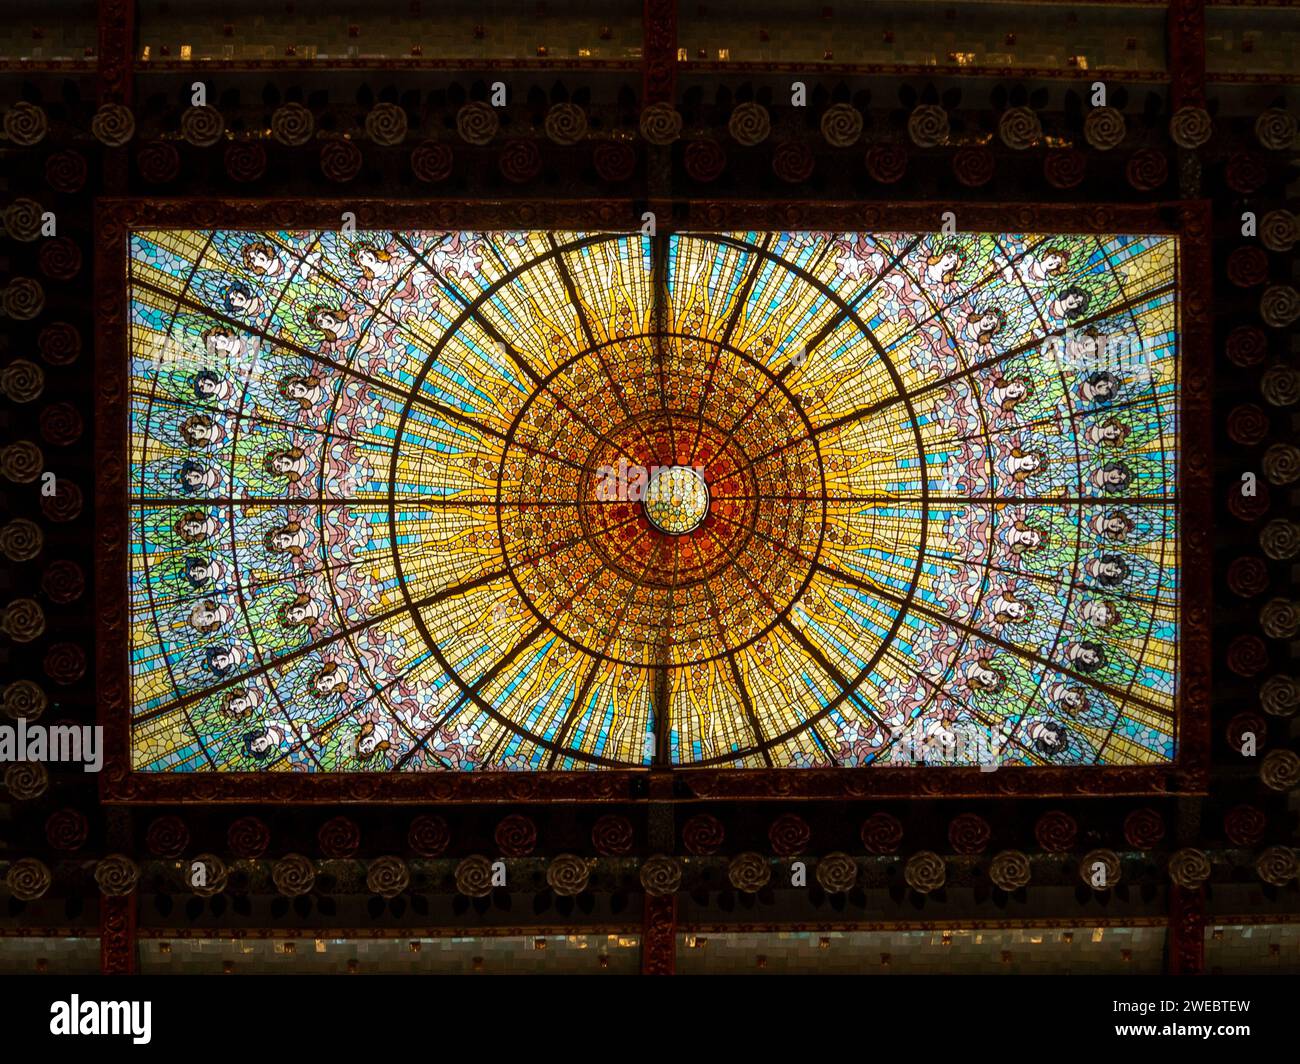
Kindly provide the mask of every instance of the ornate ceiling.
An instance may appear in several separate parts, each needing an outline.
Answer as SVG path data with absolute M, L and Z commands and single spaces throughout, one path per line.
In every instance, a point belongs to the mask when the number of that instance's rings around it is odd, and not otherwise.
M 459 12 L 436 42 L 411 35 L 429 11 L 301 29 L 277 13 L 188 28 L 161 4 L 104 3 L 23 17 L 0 43 L 3 197 L 0 669 L 6 725 L 110 722 L 103 773 L 33 760 L 4 766 L 0 955 L 22 971 L 85 967 L 88 942 L 106 971 L 252 964 L 214 944 L 242 936 L 279 943 L 256 965 L 291 964 L 313 936 L 451 939 L 471 920 L 503 945 L 445 961 L 481 971 L 515 944 L 572 932 L 575 954 L 652 972 L 836 956 L 842 937 L 895 971 L 982 946 L 986 970 L 1294 970 L 1296 729 L 1295 448 L 1295 87 L 1281 5 L 1174 3 L 1048 5 L 950 3 L 873 28 L 829 7 L 780 24 L 774 12 L 652 3 L 565 18 L 542 5 L 507 31 L 490 10 Z M 1157 345 L 1160 379 L 1109 391 L 1031 361 L 1074 287 L 1089 296 L 1083 328 L 1123 318 Z M 1002 730 L 1012 767 L 930 766 L 890 772 L 889 726 L 910 720 Z M 349 971 L 392 968 L 392 957 L 359 950 L 325 957 Z M 202 339 L 168 363 L 160 337 Z

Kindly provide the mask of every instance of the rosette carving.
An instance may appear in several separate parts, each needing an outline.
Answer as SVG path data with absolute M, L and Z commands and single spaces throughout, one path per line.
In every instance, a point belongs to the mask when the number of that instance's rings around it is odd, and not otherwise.
M 1044 176 L 1051 186 L 1058 189 L 1067 189 L 1076 187 L 1081 183 L 1086 175 L 1087 158 L 1084 152 L 1072 149 L 1050 149 L 1044 157 Z
M 413 818 L 408 831 L 408 846 L 414 853 L 427 858 L 437 858 L 450 846 L 451 836 L 447 822 L 441 816 L 421 815 Z
M 1268 648 L 1258 636 L 1246 634 L 1237 636 L 1230 644 L 1227 656 L 1228 668 L 1239 676 L 1249 677 L 1256 675 L 1269 664 Z
M 1139 191 L 1152 191 L 1163 186 L 1168 181 L 1168 162 L 1164 154 L 1153 149 L 1141 148 L 1130 156 L 1126 168 L 1126 177 L 1130 186 Z
M 1258 405 L 1252 403 L 1239 405 L 1230 413 L 1227 423 L 1227 430 L 1230 439 L 1244 446 L 1252 446 L 1262 441 L 1268 434 L 1270 427 L 1268 416 Z
M 483 146 L 489 143 L 498 131 L 500 123 L 495 109 L 480 100 L 462 105 L 457 114 L 456 123 L 459 136 L 467 143 L 478 146 Z
M 911 856 L 906 863 L 903 877 L 910 888 L 920 894 L 927 894 L 942 888 L 946 881 L 946 867 L 942 858 L 936 853 L 929 851 L 919 851 Z
M 25 598 L 14 600 L 0 612 L 0 631 L 18 643 L 31 642 L 44 633 L 46 625 L 45 616 L 39 604 L 34 599 Z
M 745 147 L 753 147 L 765 141 L 771 133 L 771 122 L 769 113 L 763 105 L 751 101 L 738 104 L 733 110 L 728 120 L 728 132 L 737 143 Z
M 1081 858 L 1078 870 L 1080 878 L 1084 884 L 1095 890 L 1110 890 L 1119 883 L 1121 876 L 1121 864 L 1119 856 L 1112 850 L 1102 848 L 1090 851 Z
M 40 351 L 40 356 L 52 366 L 64 366 L 77 360 L 77 355 L 81 354 L 81 334 L 65 321 L 56 321 L 50 325 L 45 325 L 36 339 L 36 346 Z
M 950 823 L 948 835 L 950 843 L 957 854 L 971 855 L 981 853 L 986 848 L 991 837 L 991 827 L 983 817 L 970 813 L 957 815 Z
M 1170 135 L 1175 144 L 1181 148 L 1192 150 L 1201 147 L 1211 139 L 1213 132 L 1213 125 L 1211 117 L 1206 109 L 1196 106 L 1183 106 L 1171 116 L 1169 127 Z
M 1228 723 L 1225 735 L 1228 746 L 1238 753 L 1243 751 L 1248 736 L 1252 737 L 1257 747 L 1262 746 L 1267 738 L 1267 722 L 1256 712 L 1252 710 L 1236 714 Z
M 190 833 L 184 822 L 176 815 L 165 815 L 152 821 L 146 833 L 146 846 L 152 855 L 167 858 L 177 858 L 185 851 L 190 841 Z
M 803 142 L 786 142 L 779 145 L 773 153 L 772 162 L 773 173 L 781 180 L 790 184 L 804 183 L 812 177 L 815 166 L 815 158 L 811 149 Z
M 1235 807 L 1224 816 L 1224 830 L 1228 839 L 1233 845 L 1243 847 L 1252 847 L 1262 839 L 1267 829 L 1267 819 L 1264 813 L 1255 807 L 1243 804 Z
M 914 108 L 909 116 L 907 129 L 909 137 L 916 146 L 923 149 L 937 147 L 947 142 L 950 131 L 948 114 L 943 107 L 932 104 L 921 104 Z
M 387 899 L 392 899 L 405 891 L 410 886 L 410 873 L 406 862 L 396 856 L 384 856 L 371 861 L 367 869 L 366 882 L 367 888 L 371 893 Z
M 91 131 L 94 137 L 107 147 L 113 148 L 122 147 L 131 140 L 135 132 L 135 120 L 132 111 L 124 105 L 115 103 L 108 103 L 101 106 L 93 117 L 91 123 Z
M 1089 146 L 1099 151 L 1108 151 L 1122 143 L 1126 135 L 1126 121 L 1123 113 L 1113 107 L 1104 106 L 1092 108 L 1087 114 L 1084 123 L 1084 137 Z
M 229 881 L 229 871 L 223 860 L 219 856 L 209 853 L 203 853 L 195 856 L 185 869 L 186 880 L 194 894 L 200 897 L 214 897 L 224 891 Z M 195 865 L 202 867 L 203 872 L 201 876 L 195 876 Z
M 457 891 L 467 897 L 485 897 L 492 892 L 492 874 L 491 863 L 486 857 L 475 855 L 464 858 L 457 866 L 454 875 Z
M 26 101 L 21 101 L 10 106 L 3 115 L 3 130 L 6 138 L 14 145 L 20 147 L 29 147 L 39 143 L 48 133 L 48 120 L 44 110 L 39 106 Z
M 4 785 L 15 801 L 27 801 L 36 799 L 45 793 L 49 785 L 48 773 L 43 764 L 34 761 L 9 765 L 4 771 Z
M 180 156 L 173 144 L 162 141 L 154 141 L 141 146 L 136 157 L 136 165 L 143 179 L 154 184 L 165 184 L 178 178 L 180 167 Z
M 1209 860 L 1202 851 L 1192 848 L 1184 848 L 1173 854 L 1170 859 L 1168 869 L 1171 880 L 1178 886 L 1185 889 L 1195 890 L 1211 877 L 1212 870 Z
M 1239 153 L 1230 158 L 1225 173 L 1226 181 L 1232 190 L 1242 194 L 1251 194 L 1261 187 L 1268 181 L 1268 169 L 1263 158 L 1256 153 Z
M 87 164 L 85 158 L 79 152 L 69 149 L 51 154 L 46 161 L 45 170 L 45 180 L 55 191 L 66 194 L 74 194 L 80 191 L 85 183 L 87 175 Z
M 1037 113 L 1028 107 L 1021 106 L 1007 109 L 1001 116 L 999 122 L 999 134 L 1004 144 L 1014 150 L 1025 150 L 1038 143 L 1042 138 L 1042 125 Z
M 614 183 L 624 182 L 631 178 L 636 168 L 636 151 L 630 144 L 622 141 L 604 141 L 596 145 L 592 156 L 593 164 L 598 175 L 602 180 Z
M 1279 887 L 1284 886 L 1300 874 L 1300 863 L 1294 850 L 1285 846 L 1274 846 L 1266 849 L 1257 858 L 1255 867 L 1260 879 L 1269 885 Z
M 1238 326 L 1229 333 L 1226 343 L 1226 351 L 1229 358 L 1235 365 L 1245 368 L 1259 363 L 1267 355 L 1267 338 L 1263 330 L 1253 326 Z
M 385 102 L 379 102 L 366 115 L 364 124 L 366 135 L 372 142 L 384 146 L 390 146 L 398 144 L 405 139 L 408 128 L 408 120 L 405 110 L 396 104 Z
M 266 150 L 259 141 L 235 141 L 226 148 L 223 158 L 223 165 L 228 176 L 234 181 L 240 183 L 249 183 L 260 179 L 265 173 L 267 163 Z
M 82 266 L 82 255 L 80 249 L 74 241 L 65 237 L 56 237 L 42 242 L 37 261 L 41 273 L 55 281 L 65 281 L 73 279 L 80 271 Z
M 39 637 L 45 631 L 45 617 L 39 604 L 34 599 L 25 598 L 14 600 L 0 612 L 0 631 L 19 643 L 29 642 Z
M 52 877 L 49 869 L 44 863 L 34 858 L 23 858 L 10 865 L 6 875 L 6 885 L 15 899 L 25 902 L 39 899 L 47 892 L 52 883 Z
M 1300 756 L 1287 748 L 1271 751 L 1261 762 L 1260 771 L 1260 779 L 1270 789 L 1281 792 L 1289 791 L 1300 784 Z
M 553 143 L 564 146 L 570 146 L 579 142 L 586 136 L 588 124 L 585 109 L 572 103 L 562 102 L 551 105 L 545 117 L 544 128 L 546 135 Z
M 867 818 L 861 827 L 860 836 L 864 847 L 869 854 L 884 855 L 896 853 L 903 839 L 903 825 L 897 818 L 888 813 L 878 812 Z
M 966 187 L 977 188 L 986 184 L 993 178 L 996 167 L 994 155 L 990 150 L 980 147 L 968 147 L 960 150 L 953 156 L 952 165 L 954 174 L 959 182 Z
M 1278 252 L 1289 252 L 1300 237 L 1300 222 L 1296 215 L 1286 210 L 1280 209 L 1268 212 L 1260 218 L 1258 232 L 1261 243 L 1270 250 Z
M 591 834 L 592 843 L 597 853 L 603 856 L 611 857 L 624 855 L 632 849 L 634 838 L 633 824 L 624 816 L 610 814 L 600 817 L 593 826 Z
M 134 890 L 139 881 L 140 871 L 137 865 L 127 856 L 120 854 L 112 854 L 97 863 L 94 872 L 94 878 L 101 892 L 108 896 L 127 896 Z
M 47 697 L 42 689 L 36 684 L 27 680 L 18 680 L 4 686 L 1 704 L 6 717 L 15 720 L 21 717 L 30 722 L 37 721 L 47 707 Z
M 40 283 L 29 277 L 16 277 L 0 293 L 0 313 L 16 320 L 29 320 L 37 316 L 44 307 L 45 300 L 44 291 Z
M 496 829 L 494 836 L 496 844 L 503 855 L 516 858 L 528 856 L 535 848 L 537 840 L 537 828 L 530 818 L 519 815 L 511 815 L 502 819 Z
M 672 895 L 680 888 L 683 872 L 680 862 L 668 855 L 652 855 L 642 864 L 639 875 L 641 883 L 647 894 L 659 897 Z
M 1264 634 L 1271 638 L 1291 640 L 1300 630 L 1300 614 L 1294 601 L 1279 597 L 1271 600 L 1262 608 L 1259 617 Z
M 546 870 L 546 880 L 551 889 L 559 896 L 575 896 L 587 889 L 593 862 L 574 854 L 560 854 L 551 861 Z
M 671 104 L 663 103 L 655 103 L 645 108 L 641 113 L 639 125 L 642 137 L 650 143 L 659 146 L 665 146 L 671 144 L 680 136 L 682 128 L 682 117 Z
M 806 851 L 811 839 L 811 831 L 807 823 L 801 818 L 793 814 L 783 814 L 774 820 L 769 828 L 768 837 L 774 853 L 780 856 L 791 856 Z
M 344 139 L 331 139 L 322 146 L 320 154 L 320 165 L 323 176 L 327 179 L 339 183 L 345 183 L 355 178 L 361 169 L 363 161 L 360 149 L 352 141 Z
M 1034 831 L 1036 840 L 1043 850 L 1054 853 L 1066 852 L 1074 846 L 1078 832 L 1077 821 L 1067 813 L 1058 810 L 1045 813 L 1036 822 Z
M 411 164 L 412 172 L 418 180 L 428 183 L 437 183 L 445 180 L 451 175 L 454 162 L 454 154 L 450 145 L 428 140 L 415 148 L 411 155 Z
M 41 588 L 51 601 L 57 604 L 67 604 L 77 600 L 83 594 L 85 587 L 84 575 L 79 565 L 69 560 L 60 560 L 49 565 L 42 575 Z
M 19 441 L 0 449 L 0 473 L 7 479 L 15 483 L 30 483 L 37 479 L 44 467 L 43 455 L 38 447 L 29 441 Z
M 1256 286 L 1266 282 L 1268 275 L 1268 258 L 1263 250 L 1254 246 L 1236 248 L 1228 257 L 1227 274 L 1231 283 L 1238 287 L 1246 288 Z
M 83 504 L 83 498 L 80 488 L 69 479 L 59 478 L 56 495 L 42 496 L 40 504 L 42 511 L 47 518 L 56 522 L 66 522 L 74 520 L 80 515 Z
M 1260 145 L 1269 150 L 1282 151 L 1290 149 L 1296 141 L 1297 121 L 1295 116 L 1280 108 L 1271 108 L 1262 112 L 1258 117 L 1255 124 L 1255 133 Z
M 861 136 L 863 128 L 863 117 L 858 109 L 847 103 L 838 103 L 827 109 L 822 115 L 820 125 L 822 135 L 828 145 L 834 148 L 848 148 L 856 144 Z
M 314 118 L 311 111 L 298 102 L 290 102 L 282 105 L 273 112 L 271 120 L 272 135 L 281 144 L 292 147 L 306 144 L 314 134 Z
M 1300 372 L 1286 366 L 1275 366 L 1266 371 L 1260 381 L 1260 388 L 1265 400 L 1275 407 L 1286 407 L 1300 401 Z
M 906 171 L 907 161 L 907 151 L 899 144 L 877 144 L 869 148 L 865 157 L 865 164 L 870 178 L 882 184 L 893 184 L 901 180 Z
M 306 856 L 299 854 L 289 854 L 274 863 L 272 870 L 272 880 L 279 893 L 287 897 L 297 897 L 310 893 L 315 885 L 316 873 L 314 865 Z
M 46 442 L 58 446 L 66 446 L 72 444 L 81 437 L 84 427 L 81 416 L 76 407 L 68 402 L 59 402 L 42 409 L 39 419 L 41 435 Z
M 242 817 L 231 823 L 227 833 L 227 842 L 234 856 L 244 859 L 256 859 L 266 852 L 270 842 L 270 830 L 261 820 L 254 817 Z
M 687 820 L 682 830 L 682 839 L 684 848 L 693 855 L 704 856 L 717 852 L 722 846 L 725 840 L 725 831 L 721 822 L 716 818 L 708 814 L 698 814 Z
M 684 162 L 687 173 L 693 180 L 703 183 L 709 183 L 720 177 L 726 167 L 727 159 L 725 151 L 713 140 L 697 140 L 690 143 L 686 149 Z
M 1288 717 L 1294 715 L 1300 706 L 1300 682 L 1291 676 L 1277 675 L 1268 679 L 1260 688 L 1260 702 L 1265 712 L 1278 717 Z
M 1031 877 L 1031 867 L 1028 857 L 1020 851 L 1006 850 L 995 855 L 990 864 L 989 877 L 1000 890 L 1010 893 L 1029 884 Z
M 733 858 L 728 867 L 728 878 L 733 888 L 746 893 L 757 893 L 770 881 L 771 870 L 766 858 L 759 854 L 751 852 L 744 852 Z
M 533 140 L 517 138 L 508 141 L 501 149 L 498 161 L 499 169 L 503 177 L 512 183 L 521 184 L 534 180 L 541 171 L 542 161 L 540 150 Z
M 1274 444 L 1265 452 L 1262 463 L 1266 479 L 1274 485 L 1287 485 L 1300 478 L 1300 449 L 1290 444 Z
M 1150 808 L 1142 808 L 1130 812 L 1123 823 L 1123 831 L 1126 842 L 1132 849 L 1145 851 L 1153 849 L 1164 839 L 1166 829 L 1163 818 L 1158 811 Z
M 1267 588 L 1269 577 L 1267 566 L 1262 559 L 1252 557 L 1238 558 L 1228 567 L 1227 580 L 1230 591 L 1242 597 L 1252 597 L 1261 593 Z
M 43 546 L 43 534 L 39 526 L 33 522 L 24 518 L 15 518 L 0 529 L 0 552 L 11 561 L 20 562 L 33 559 L 39 554 Z
M 846 893 L 855 887 L 858 877 L 858 866 L 850 855 L 840 852 L 832 852 L 821 858 L 817 863 L 815 874 L 818 883 L 828 894 Z
M 56 643 L 48 649 L 43 662 L 43 667 L 47 676 L 57 683 L 64 685 L 75 683 L 84 675 L 86 666 L 85 652 L 77 645 L 69 643 Z
M 180 131 L 184 140 L 192 146 L 201 148 L 214 146 L 222 137 L 225 131 L 225 119 L 218 110 L 210 105 L 201 105 L 188 107 L 181 115 Z
M 35 241 L 40 235 L 43 208 L 38 202 L 27 197 L 18 197 L 3 212 L 3 229 L 13 239 L 23 242 Z
M 360 845 L 360 830 L 357 824 L 348 817 L 338 816 L 330 819 L 321 825 L 317 837 L 322 854 L 328 859 L 344 859 L 352 857 L 357 851 Z
M 52 814 L 46 819 L 45 832 L 47 841 L 53 849 L 63 852 L 74 852 L 84 846 L 89 834 L 89 827 L 86 817 L 75 809 L 63 809 Z
M 1265 290 L 1260 301 L 1260 314 L 1266 324 L 1276 328 L 1287 328 L 1300 317 L 1300 295 L 1291 285 L 1272 285 Z

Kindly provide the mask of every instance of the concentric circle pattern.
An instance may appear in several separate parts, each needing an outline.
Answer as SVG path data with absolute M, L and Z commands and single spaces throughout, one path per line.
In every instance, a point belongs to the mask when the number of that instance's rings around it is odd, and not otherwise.
M 740 767 L 1157 763 L 1172 759 L 1176 739 L 1178 435 L 1177 240 L 1158 236 L 761 232 L 659 236 L 557 232 L 251 232 L 144 231 L 131 235 L 132 388 L 131 420 L 133 763 L 141 771 L 569 770 L 670 763 Z

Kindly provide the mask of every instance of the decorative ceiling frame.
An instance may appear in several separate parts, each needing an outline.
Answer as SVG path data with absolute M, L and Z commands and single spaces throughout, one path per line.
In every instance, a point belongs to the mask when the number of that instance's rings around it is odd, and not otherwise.
M 661 231 L 766 229 L 933 231 L 946 211 L 954 211 L 964 231 L 1171 233 L 1180 237 L 1181 462 L 1178 487 L 1181 555 L 1178 739 L 1175 761 L 1161 766 L 1011 768 L 991 773 L 975 768 L 924 767 L 892 772 L 869 768 L 763 769 L 646 768 L 588 772 L 470 773 L 142 773 L 131 771 L 128 637 L 128 326 L 126 289 L 128 233 L 137 229 L 272 228 L 339 228 L 344 211 L 353 212 L 357 229 L 467 228 L 637 231 L 647 202 L 615 199 L 566 203 L 538 201 L 387 202 L 374 200 L 152 200 L 103 198 L 96 202 L 95 266 L 96 368 L 96 575 L 98 720 L 105 728 L 105 766 L 100 778 L 101 799 L 110 803 L 195 803 L 264 802 L 309 804 L 429 802 L 687 802 L 707 800 L 1035 797 L 1107 795 L 1190 795 L 1207 793 L 1210 741 L 1211 457 L 1211 227 L 1208 201 L 1185 201 L 1145 205 L 1035 205 L 678 201 L 651 202 Z

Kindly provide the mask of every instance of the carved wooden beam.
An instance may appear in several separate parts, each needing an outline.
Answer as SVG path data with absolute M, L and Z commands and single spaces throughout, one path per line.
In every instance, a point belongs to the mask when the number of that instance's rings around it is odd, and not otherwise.
M 642 107 L 657 103 L 672 103 L 674 99 L 677 43 L 677 16 L 675 0 L 644 0 L 642 61 L 643 67 L 643 90 Z
M 641 973 L 648 975 L 675 975 L 675 956 L 677 929 L 677 902 L 675 896 L 655 896 L 647 894 L 645 900 L 643 933 L 641 948 Z

